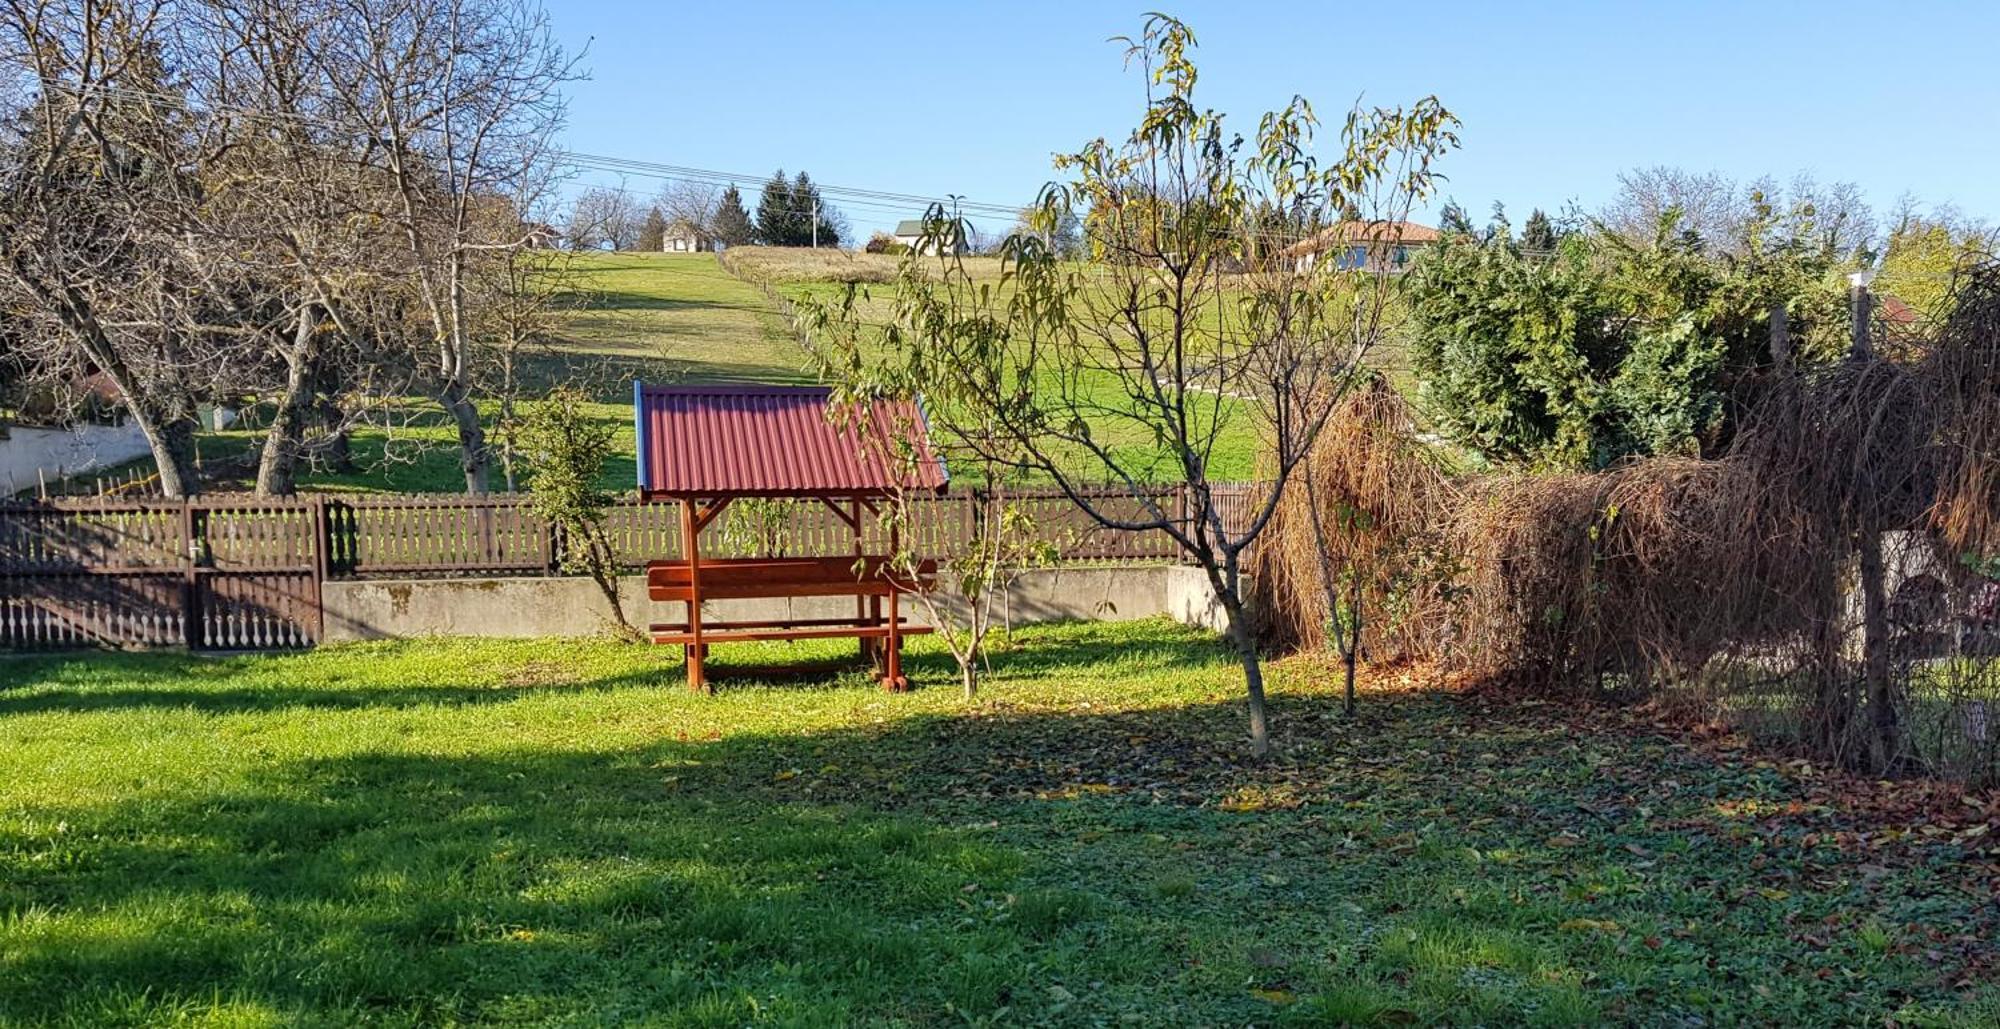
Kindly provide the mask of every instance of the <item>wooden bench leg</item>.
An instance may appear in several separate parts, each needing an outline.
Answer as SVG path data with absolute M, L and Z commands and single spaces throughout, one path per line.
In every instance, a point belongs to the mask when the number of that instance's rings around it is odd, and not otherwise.
M 706 645 L 684 644 L 684 652 L 686 656 L 688 684 L 691 691 L 699 693 L 713 693 L 713 688 L 706 678 L 704 664 L 708 649 Z
M 902 674 L 900 656 L 901 636 L 897 594 L 890 591 L 888 601 L 888 635 L 884 640 L 884 669 L 882 679 L 884 688 L 892 692 L 906 692 L 909 688 L 908 680 Z

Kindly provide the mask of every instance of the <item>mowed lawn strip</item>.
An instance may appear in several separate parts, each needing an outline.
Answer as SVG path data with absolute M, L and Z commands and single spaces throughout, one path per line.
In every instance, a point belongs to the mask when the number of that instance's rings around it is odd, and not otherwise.
M 1865 825 L 1783 764 L 1717 757 L 1625 715 L 1417 691 L 1367 694 L 1353 721 L 1339 715 L 1333 677 L 1301 661 L 1274 671 L 1279 759 L 1246 764 L 1234 661 L 1211 637 L 1163 622 L 1039 627 L 1017 632 L 979 703 L 963 701 L 933 641 L 914 647 L 915 694 L 884 695 L 859 671 L 772 681 L 756 666 L 851 653 L 844 645 L 719 647 L 720 694 L 688 695 L 668 650 L 589 642 L 418 642 L 338 646 L 296 656 L 93 655 L 0 660 L 0 1021 L 261 1023 L 476 1022 L 1203 1024 L 1540 1023 L 1993 1024 L 1996 923 L 1992 856 L 1975 841 Z

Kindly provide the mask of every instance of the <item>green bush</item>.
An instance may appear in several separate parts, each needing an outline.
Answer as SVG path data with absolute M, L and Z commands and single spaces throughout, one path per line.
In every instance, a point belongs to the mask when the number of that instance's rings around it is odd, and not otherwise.
M 1676 215 L 1663 217 L 1652 240 L 1633 241 L 1601 228 L 1567 235 L 1551 254 L 1522 251 L 1502 228 L 1484 236 L 1456 232 L 1418 258 L 1407 279 L 1412 320 L 1412 358 L 1422 397 L 1442 433 L 1491 461 L 1552 469 L 1598 469 L 1630 455 L 1712 454 L 1729 440 L 1731 395 L 1751 374 L 1770 365 L 1770 311 L 1778 302 L 1786 305 L 1796 361 L 1811 363 L 1838 353 L 1847 328 L 1836 259 L 1807 232 L 1776 233 L 1768 213 L 1726 249 L 1679 228 Z

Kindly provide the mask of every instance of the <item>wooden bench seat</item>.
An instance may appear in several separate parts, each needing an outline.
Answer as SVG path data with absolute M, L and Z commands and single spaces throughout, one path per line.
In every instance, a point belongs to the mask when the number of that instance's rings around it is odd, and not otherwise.
M 919 566 L 917 583 L 883 574 L 885 562 L 879 558 L 750 558 L 704 559 L 699 564 L 699 587 L 702 600 L 822 596 L 881 597 L 928 587 L 935 576 L 935 561 L 925 561 Z M 649 596 L 656 601 L 688 601 L 694 578 L 685 560 L 653 561 L 646 566 Z
M 744 558 L 701 559 L 692 569 L 686 560 L 654 561 L 646 566 L 648 594 L 653 601 L 687 604 L 687 617 L 682 621 L 650 624 L 648 633 L 654 644 L 681 645 L 689 652 L 690 686 L 706 689 L 700 662 L 711 643 L 839 638 L 861 639 L 864 655 L 880 660 L 884 685 L 892 689 L 908 688 L 900 669 L 900 638 L 933 631 L 929 626 L 910 625 L 898 610 L 898 596 L 935 586 L 936 564 L 930 560 L 918 565 L 915 578 L 887 574 L 887 562 L 879 557 Z M 709 601 L 844 596 L 856 598 L 856 614 L 848 617 L 791 617 L 708 621 L 700 616 L 700 605 Z

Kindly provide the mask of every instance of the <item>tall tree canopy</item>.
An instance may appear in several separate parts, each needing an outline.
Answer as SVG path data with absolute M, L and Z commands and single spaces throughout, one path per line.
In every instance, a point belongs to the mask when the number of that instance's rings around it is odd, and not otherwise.
M 788 181 L 781 168 L 766 182 L 758 204 L 755 222 L 755 241 L 763 245 L 794 247 L 840 245 L 846 231 L 845 222 L 839 212 L 825 202 L 807 173 L 802 171 Z
M 1524 224 L 1520 239 L 1520 249 L 1530 254 L 1547 254 L 1555 252 L 1558 242 L 1558 234 L 1552 220 L 1539 208 L 1535 208 Z
M 733 184 L 724 189 L 713 215 L 711 228 L 715 241 L 725 246 L 743 245 L 752 242 L 756 234 L 756 230 L 744 206 L 741 195 Z

